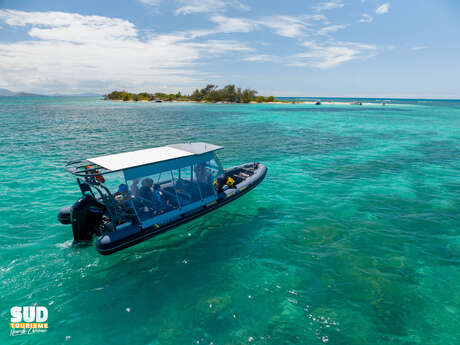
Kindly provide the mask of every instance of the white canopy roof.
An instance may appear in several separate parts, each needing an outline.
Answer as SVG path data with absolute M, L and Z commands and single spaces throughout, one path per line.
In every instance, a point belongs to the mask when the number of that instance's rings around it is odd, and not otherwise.
M 183 144 L 179 144 L 153 148 L 135 151 L 96 157 L 87 159 L 87 161 L 91 162 L 111 171 L 115 171 L 122 170 L 143 165 L 157 163 L 165 161 L 194 155 L 198 155 L 222 149 L 222 147 L 216 145 L 205 143 L 187 143 Z

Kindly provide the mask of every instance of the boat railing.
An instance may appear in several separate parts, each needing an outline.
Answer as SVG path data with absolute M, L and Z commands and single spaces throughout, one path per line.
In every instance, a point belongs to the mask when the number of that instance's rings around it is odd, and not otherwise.
M 81 181 L 79 176 L 77 179 L 77 181 L 81 190 L 82 194 L 86 194 L 88 192 L 97 200 L 103 204 L 106 208 L 108 215 L 115 226 L 122 222 L 123 218 L 127 218 L 128 214 L 122 208 L 117 200 L 115 200 L 114 196 L 107 187 L 103 184 L 99 182 L 91 181 L 96 179 L 90 177 L 84 176 L 86 181 Z M 98 196 L 95 195 L 92 188 L 97 192 Z M 136 214 L 135 210 L 133 210 L 133 214 Z M 130 214 L 128 218 L 132 218 Z
M 76 161 L 70 161 L 65 164 L 64 167 L 65 170 L 76 176 L 85 178 L 92 177 L 96 178 L 103 175 L 112 172 L 96 164 L 90 162 L 86 160 L 78 160 Z

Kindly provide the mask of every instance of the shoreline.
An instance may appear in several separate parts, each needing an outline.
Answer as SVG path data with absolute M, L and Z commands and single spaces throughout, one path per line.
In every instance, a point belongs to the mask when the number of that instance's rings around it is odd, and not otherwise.
M 376 102 L 361 102 L 361 104 L 355 104 L 354 102 L 338 101 L 325 101 L 318 105 L 315 103 L 318 101 L 282 101 L 266 102 L 262 102 L 252 101 L 248 103 L 226 102 L 213 102 L 201 101 L 183 100 L 161 101 L 161 102 L 145 100 L 136 101 L 132 100 L 122 101 L 124 100 L 116 100 L 104 99 L 104 101 L 109 101 L 131 103 L 182 103 L 205 104 L 229 104 L 233 105 L 240 104 L 304 104 L 320 106 L 323 105 L 353 105 L 358 106 L 371 105 L 375 105 L 382 106 L 382 103 Z M 391 104 L 391 102 L 384 103 L 387 105 Z

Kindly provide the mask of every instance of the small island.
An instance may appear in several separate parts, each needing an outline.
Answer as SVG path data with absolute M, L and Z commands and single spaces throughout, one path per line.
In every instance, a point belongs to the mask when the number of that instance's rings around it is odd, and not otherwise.
M 159 92 L 153 93 L 144 92 L 138 93 L 131 93 L 124 91 L 114 91 L 104 96 L 105 100 L 133 101 L 138 102 L 161 102 L 165 101 L 174 102 L 192 102 L 215 103 L 267 103 L 274 102 L 275 98 L 272 96 L 267 97 L 261 96 L 256 96 L 258 92 L 251 89 L 244 89 L 238 88 L 234 85 L 227 85 L 219 90 L 217 86 L 218 85 L 208 84 L 205 88 L 197 89 L 190 95 L 183 95 L 179 92 L 175 94 L 168 94 Z

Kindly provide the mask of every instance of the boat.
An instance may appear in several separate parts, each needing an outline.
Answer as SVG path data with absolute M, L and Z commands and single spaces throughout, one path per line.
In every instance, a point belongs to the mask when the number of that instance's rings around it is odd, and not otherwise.
M 315 105 L 321 105 L 321 101 L 319 100 L 318 99 L 315 103 Z
M 247 193 L 263 181 L 268 168 L 260 163 L 252 162 L 224 169 L 215 153 L 224 147 L 198 141 L 197 143 L 185 143 L 102 156 L 69 162 L 65 165 L 65 169 L 76 177 L 82 196 L 71 206 L 61 208 L 58 214 L 58 220 L 63 224 L 71 224 L 73 233 L 74 242 L 91 242 L 96 235 L 96 249 L 100 254 L 107 255 L 139 243 L 217 209 Z
M 353 105 L 358 105 L 362 106 L 364 104 L 360 101 L 356 101 L 351 103 Z

